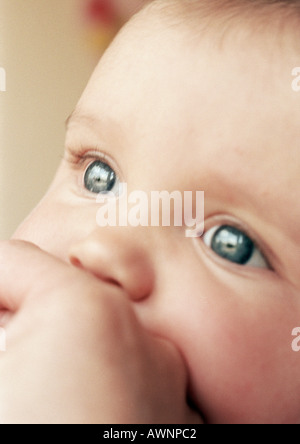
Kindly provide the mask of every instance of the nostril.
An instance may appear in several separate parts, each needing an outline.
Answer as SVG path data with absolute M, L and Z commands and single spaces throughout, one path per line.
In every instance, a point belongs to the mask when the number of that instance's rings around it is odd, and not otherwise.
M 154 282 L 155 278 L 153 266 L 147 250 L 140 246 L 132 244 L 132 239 L 128 240 L 126 236 L 119 237 L 108 232 L 106 236 L 100 236 L 98 229 L 89 236 L 78 243 L 71 246 L 68 255 L 69 263 L 77 269 L 87 273 L 93 276 L 104 283 L 119 290 L 124 290 L 124 294 L 130 299 L 134 301 L 141 301 L 150 295 L 154 289 Z
M 81 269 L 83 268 L 83 266 L 80 260 L 76 257 L 70 257 L 70 263 L 74 266 Z
M 111 278 L 106 278 L 102 280 L 105 280 L 103 281 L 109 284 L 113 285 L 120 288 L 122 287 L 120 283 L 116 280 Z
M 110 277 L 106 276 L 102 274 L 97 270 L 95 273 L 95 271 L 86 269 L 82 263 L 77 257 L 73 256 L 72 255 L 69 259 L 71 264 L 77 268 L 84 270 L 90 273 L 99 279 L 108 284 L 113 285 L 117 287 L 121 287 L 121 285 L 119 281 Z

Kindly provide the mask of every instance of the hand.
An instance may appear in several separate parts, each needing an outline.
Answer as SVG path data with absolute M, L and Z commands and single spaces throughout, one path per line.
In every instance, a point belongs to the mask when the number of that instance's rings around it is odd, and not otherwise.
M 110 285 L 43 252 L 33 245 L 21 242 L 0 242 L 0 309 L 6 308 L 9 317 L 5 327 L 7 332 L 7 351 L 0 354 L 0 423 L 103 423 L 194 423 L 202 420 L 188 408 L 186 401 L 187 374 L 180 355 L 174 346 L 167 341 L 155 338 L 144 329 L 137 319 L 125 294 L 120 288 Z

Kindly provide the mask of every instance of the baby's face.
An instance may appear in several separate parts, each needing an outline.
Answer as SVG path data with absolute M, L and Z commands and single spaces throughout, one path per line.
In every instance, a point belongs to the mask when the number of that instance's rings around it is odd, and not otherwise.
M 99 277 L 121 285 L 127 293 L 138 316 L 147 329 L 172 341 L 182 351 L 190 376 L 190 395 L 209 422 L 300 422 L 300 356 L 291 349 L 292 330 L 300 324 L 300 237 L 298 228 L 300 217 L 300 128 L 300 96 L 291 89 L 291 70 L 300 63 L 292 51 L 284 50 L 275 57 L 252 43 L 239 46 L 229 43 L 221 52 L 213 46 L 190 39 L 174 28 L 162 30 L 158 22 L 144 17 L 128 26 L 112 45 L 96 69 L 73 115 L 68 122 L 65 157 L 46 196 L 14 236 L 31 241 L 64 260 L 78 264 Z M 186 237 L 185 226 L 153 227 L 99 227 L 96 218 L 101 205 L 95 201 L 100 188 L 118 194 L 118 181 L 128 184 L 127 192 L 143 191 L 150 195 L 151 191 L 205 191 L 205 234 L 196 239 Z

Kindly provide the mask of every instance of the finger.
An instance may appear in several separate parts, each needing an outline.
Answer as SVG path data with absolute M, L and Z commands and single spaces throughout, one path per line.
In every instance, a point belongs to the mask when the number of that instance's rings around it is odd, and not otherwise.
M 100 294 L 104 297 L 104 293 L 109 298 L 116 296 L 117 300 L 124 297 L 123 292 L 119 287 L 111 285 L 82 270 L 62 261 L 42 250 L 36 246 L 27 242 L 19 241 L 8 241 L 4 242 L 0 242 L 0 310 L 7 310 L 15 313 L 22 305 L 32 300 L 38 298 L 40 303 L 48 301 L 54 297 L 59 301 L 68 303 L 69 299 L 74 304 L 83 298 L 91 297 L 93 304 L 96 297 L 97 301 Z
M 46 286 L 49 289 L 54 288 L 61 279 L 65 278 L 66 274 L 71 273 L 72 267 L 43 251 L 34 245 L 23 241 L 6 241 L 0 243 L 0 312 L 4 315 L 6 310 L 14 312 L 20 307 L 28 295 L 33 296 L 37 293 L 42 296 Z

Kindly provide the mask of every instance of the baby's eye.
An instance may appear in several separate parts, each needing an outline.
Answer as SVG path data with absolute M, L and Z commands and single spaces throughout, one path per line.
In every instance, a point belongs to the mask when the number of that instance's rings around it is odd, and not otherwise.
M 239 229 L 229 225 L 223 225 L 209 229 L 203 236 L 203 240 L 206 245 L 212 249 L 214 253 L 224 259 L 239 265 L 255 267 L 256 268 L 270 268 L 266 260 L 249 236 Z
M 85 172 L 84 179 L 84 184 L 86 189 L 91 192 L 96 194 L 103 193 L 112 192 L 118 181 L 117 176 L 114 170 L 107 164 L 99 160 L 97 160 L 90 164 L 90 165 Z

